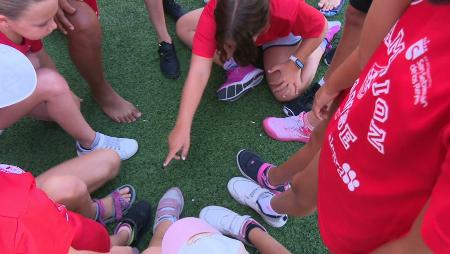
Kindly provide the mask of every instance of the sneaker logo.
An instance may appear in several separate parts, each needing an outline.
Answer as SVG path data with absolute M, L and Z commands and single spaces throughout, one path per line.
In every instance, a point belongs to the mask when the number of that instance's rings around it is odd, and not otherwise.
M 414 60 L 416 59 L 428 51 L 428 45 L 430 41 L 426 38 L 428 37 L 424 37 L 410 46 L 407 50 L 405 54 L 405 58 L 408 60 Z
M 342 166 L 342 171 L 343 169 L 341 176 L 342 181 L 346 184 L 349 190 L 353 192 L 354 190 L 360 186 L 360 182 L 356 179 L 356 175 L 357 176 L 355 171 L 351 169 L 350 165 L 348 163 L 344 163 Z

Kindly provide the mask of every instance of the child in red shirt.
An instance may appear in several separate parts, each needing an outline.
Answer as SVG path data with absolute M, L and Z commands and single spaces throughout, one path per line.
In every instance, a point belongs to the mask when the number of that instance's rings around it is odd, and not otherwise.
M 447 216 L 450 210 L 448 199 L 449 181 L 450 111 L 448 81 L 445 76 L 445 68 L 448 64 L 448 55 L 445 50 L 450 38 L 448 34 L 432 28 L 449 24 L 450 1 L 414 1 L 384 39 L 369 61 L 351 90 L 344 93 L 344 98 L 336 113 L 332 118 L 326 134 L 317 175 L 315 170 L 317 156 L 304 156 L 306 161 L 289 160 L 283 170 L 304 170 L 293 178 L 296 187 L 272 199 L 271 206 L 276 211 L 287 211 L 291 214 L 300 213 L 309 203 L 316 200 L 317 176 L 318 180 L 318 206 L 319 224 L 323 241 L 333 253 L 429 253 L 447 253 L 450 248 L 450 222 Z M 325 94 L 337 94 L 348 86 L 346 82 L 334 83 L 338 77 L 353 71 L 354 56 L 366 57 L 372 55 L 371 44 L 366 33 L 381 29 L 365 25 L 360 46 L 365 51 L 357 49 L 332 76 L 316 96 L 328 98 Z M 293 193 L 297 193 L 296 203 L 281 210 L 282 199 Z M 373 14 L 381 11 L 381 2 L 374 2 L 374 12 L 369 12 L 368 22 L 374 22 Z M 298 154 L 306 155 L 313 150 L 309 145 L 308 150 L 302 149 Z M 325 103 L 319 112 L 333 111 Z M 447 2 L 436 6 L 430 2 Z M 263 178 L 258 171 L 258 179 Z
M 167 164 L 180 150 L 182 159 L 186 157 L 190 144 L 190 131 L 193 118 L 210 75 L 212 61 L 222 65 L 227 72 L 228 79 L 219 89 L 217 93 L 219 100 L 228 101 L 235 101 L 246 92 L 260 83 L 263 79 L 264 71 L 253 66 L 258 54 L 258 46 L 262 46 L 263 50 L 264 66 L 269 85 L 277 100 L 286 101 L 293 99 L 311 83 L 326 45 L 340 28 L 340 22 L 327 29 L 326 21 L 322 14 L 302 0 L 252 0 L 244 1 L 222 0 L 212 0 L 204 8 L 193 11 L 181 17 L 177 24 L 177 34 L 186 44 L 192 47 L 192 56 L 190 69 L 185 84 L 176 125 L 169 137 L 169 153 L 163 165 Z
M 109 236 L 105 226 L 93 220 L 85 218 L 79 214 L 66 210 L 66 207 L 52 201 L 43 191 L 38 188 L 32 175 L 15 166 L 0 164 L 0 198 L 2 205 L 0 209 L 0 253 L 20 253 L 48 253 L 52 254 L 69 253 L 78 253 L 78 251 L 86 250 L 103 253 L 108 252 L 112 246 L 122 246 L 129 245 L 137 237 L 141 237 L 145 229 L 148 229 L 150 216 L 146 214 L 135 216 L 138 209 L 141 214 L 143 207 L 150 208 L 145 202 L 141 202 L 130 210 L 130 214 L 116 229 L 114 235 Z M 135 223 L 146 222 L 147 227 Z M 122 253 L 132 253 L 124 251 Z M 147 209 L 146 213 L 151 212 Z

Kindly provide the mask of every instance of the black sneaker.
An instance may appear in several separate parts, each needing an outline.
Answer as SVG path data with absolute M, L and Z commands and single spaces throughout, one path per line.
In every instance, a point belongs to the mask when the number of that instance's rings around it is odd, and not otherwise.
M 268 181 L 268 172 L 270 168 L 274 167 L 274 165 L 263 161 L 261 157 L 253 152 L 248 150 L 243 149 L 238 152 L 236 156 L 236 161 L 239 169 L 243 176 L 253 181 L 262 187 L 267 189 L 271 191 L 271 192 L 275 194 L 283 192 L 289 188 L 289 184 L 274 186 L 270 185 Z
M 331 49 L 327 52 L 324 55 L 324 60 L 323 58 L 324 63 L 328 66 L 330 65 L 334 56 L 336 49 L 337 48 L 333 48 Z
M 179 4 L 178 4 L 173 0 L 163 0 L 163 8 L 166 14 L 167 14 L 176 21 L 182 16 L 187 12 L 183 10 Z
M 314 100 L 314 96 L 321 86 L 317 83 L 313 83 L 308 89 L 303 92 L 300 96 L 293 100 L 288 102 L 283 105 L 283 112 L 284 112 L 286 116 L 294 116 L 298 115 L 303 111 L 307 112 L 311 110 Z
M 163 41 L 159 45 L 158 54 L 159 52 L 160 60 L 160 69 L 164 76 L 170 79 L 177 79 L 180 75 L 180 66 L 176 53 L 174 45 Z
M 152 217 L 151 205 L 145 200 L 141 200 L 134 204 L 130 209 L 127 214 L 124 215 L 117 225 L 114 231 L 116 235 L 120 227 L 124 224 L 128 224 L 131 228 L 131 236 L 127 245 L 132 246 L 137 246 L 145 234 L 145 233 L 149 231 L 151 223 Z

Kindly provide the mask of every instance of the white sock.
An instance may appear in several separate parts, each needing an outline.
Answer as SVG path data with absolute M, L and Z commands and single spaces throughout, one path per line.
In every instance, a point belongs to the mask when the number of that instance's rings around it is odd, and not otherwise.
M 328 41 L 325 39 L 323 39 L 322 44 L 321 42 L 320 47 L 324 50 L 326 50 L 327 44 L 328 46 Z
M 274 196 L 272 193 L 264 193 L 258 198 L 257 202 L 262 212 L 266 215 L 270 217 L 275 217 L 275 218 L 283 216 L 283 214 L 280 214 L 273 210 L 273 209 L 271 206 L 271 201 Z
M 234 68 L 238 67 L 238 65 L 233 58 L 228 59 L 223 65 L 223 68 L 227 71 L 228 71 Z

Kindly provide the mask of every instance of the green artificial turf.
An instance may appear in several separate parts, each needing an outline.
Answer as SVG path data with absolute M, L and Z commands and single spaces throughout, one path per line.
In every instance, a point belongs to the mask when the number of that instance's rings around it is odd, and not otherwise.
M 233 103 L 219 102 L 215 97 L 215 91 L 220 83 L 224 82 L 224 72 L 219 68 L 214 68 L 193 125 L 190 153 L 187 162 L 175 161 L 166 170 L 161 169 L 167 150 L 166 139 L 176 120 L 181 91 L 188 69 L 191 51 L 176 38 L 174 22 L 167 17 L 168 30 L 175 42 L 182 69 L 182 76 L 175 81 L 164 78 L 160 72 L 156 34 L 149 21 L 143 1 L 101 0 L 99 2 L 103 32 L 103 50 L 105 71 L 107 78 L 121 95 L 136 104 L 143 113 L 142 119 L 132 124 L 116 124 L 104 115 L 90 96 L 87 84 L 79 75 L 71 62 L 67 52 L 66 39 L 59 32 L 55 32 L 45 40 L 45 46 L 75 93 L 84 100 L 82 104 L 82 112 L 94 129 L 109 135 L 136 138 L 139 143 L 139 152 L 130 160 L 123 162 L 119 176 L 93 195 L 99 197 L 105 195 L 121 184 L 128 183 L 132 184 L 137 188 L 139 198 L 148 200 L 154 207 L 165 190 L 173 186 L 179 186 L 185 195 L 185 203 L 184 216 L 198 216 L 200 209 L 208 205 L 218 205 L 227 207 L 241 214 L 249 214 L 262 223 L 261 218 L 249 208 L 239 205 L 228 194 L 226 186 L 229 179 L 240 174 L 236 166 L 235 155 L 241 148 L 248 148 L 259 153 L 267 160 L 276 164 L 280 164 L 301 147 L 300 143 L 283 143 L 272 140 L 265 135 L 260 122 L 267 116 L 283 116 L 280 103 L 276 102 L 265 83 L 239 100 Z M 46 123 L 25 118 L 0 135 L 0 159 L 2 163 L 17 165 L 32 172 L 36 175 L 57 164 L 76 156 L 75 149 L 75 141 L 54 123 Z M 319 236 L 317 224 L 317 215 L 300 219 L 291 217 L 285 227 L 277 230 L 265 224 L 273 236 L 294 253 L 328 253 Z M 203 6 L 203 0 L 177 0 L 187 9 L 191 10 Z M 322 63 L 315 80 L 323 76 L 326 67 Z M 152 235 L 148 234 L 140 247 L 144 248 Z M 330 20 L 344 19 L 342 14 Z

